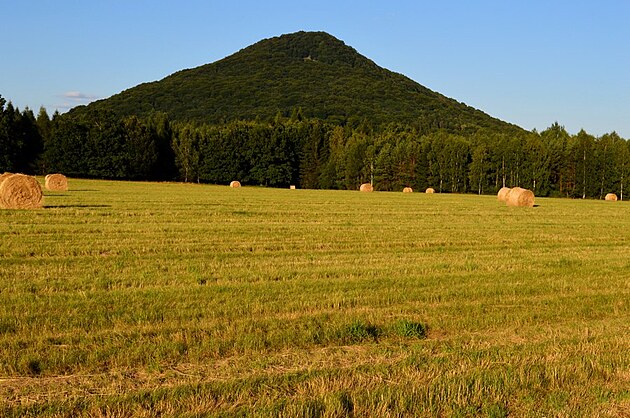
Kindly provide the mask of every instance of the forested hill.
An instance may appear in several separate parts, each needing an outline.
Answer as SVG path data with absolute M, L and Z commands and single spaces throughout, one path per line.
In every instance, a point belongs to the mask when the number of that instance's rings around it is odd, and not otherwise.
M 304 117 L 321 119 L 334 124 L 349 124 L 355 126 L 364 121 L 376 126 L 393 122 L 408 124 L 424 132 L 443 129 L 453 132 L 473 132 L 481 128 L 501 131 L 521 129 L 424 87 L 411 79 L 380 67 L 340 40 L 324 32 L 298 32 L 261 41 L 217 62 L 177 72 L 159 81 L 138 85 L 106 99 L 92 103 L 86 108 L 94 110 L 109 110 L 121 116 L 146 116 L 156 112 L 166 112 L 172 121 L 191 121 L 213 124 L 236 120 L 268 120 L 278 115 L 287 116 L 299 109 Z M 86 107 L 74 108 L 71 113 L 83 113 Z

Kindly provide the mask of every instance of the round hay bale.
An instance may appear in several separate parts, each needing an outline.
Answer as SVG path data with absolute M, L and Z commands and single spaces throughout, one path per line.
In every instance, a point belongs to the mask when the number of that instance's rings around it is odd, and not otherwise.
M 0 208 L 9 209 L 34 209 L 42 207 L 42 200 L 43 196 L 42 189 L 38 181 L 33 177 L 21 174 L 14 174 L 5 178 L 0 185 Z
M 3 180 L 10 176 L 14 174 L 15 173 L 5 172 L 4 173 L 0 175 L 0 185 L 3 181 Z
M 294 185 L 290 185 L 290 190 L 295 190 L 296 188 L 296 186 Z
M 232 181 L 229 186 L 232 188 L 237 188 L 241 187 L 241 183 L 238 181 Z
M 369 183 L 363 183 L 365 184 L 361 184 L 360 189 L 361 192 L 372 192 L 373 190 L 373 186 Z
M 523 207 L 533 207 L 535 199 L 534 193 L 530 190 L 517 187 L 513 187 L 506 195 L 506 203 L 508 206 Z
M 45 180 L 45 188 L 52 191 L 68 191 L 68 182 L 66 176 L 56 173 L 58 174 L 50 174 L 46 175 Z
M 608 193 L 607 195 L 606 193 L 605 200 L 608 201 L 617 201 L 618 199 L 616 194 L 612 193 Z
M 425 193 L 430 194 L 436 193 L 434 192 L 436 191 L 432 188 L 430 187 L 426 189 Z
M 403 193 L 412 193 L 413 191 L 414 190 L 410 187 L 406 187 L 403 189 Z
M 511 189 L 507 187 L 503 187 L 498 191 L 497 196 L 498 201 L 503 202 L 505 202 L 507 198 L 507 196 Z

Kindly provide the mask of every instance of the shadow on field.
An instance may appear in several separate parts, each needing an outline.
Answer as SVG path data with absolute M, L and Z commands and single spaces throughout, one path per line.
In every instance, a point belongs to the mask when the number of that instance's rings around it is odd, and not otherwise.
M 47 209 L 56 208 L 108 208 L 112 206 L 110 205 L 97 204 L 93 204 L 91 205 L 44 205 L 43 207 Z
M 217 206 L 221 206 L 221 204 L 219 203 L 189 203 L 185 205 L 179 205 L 182 207 L 188 207 L 186 208 L 193 207 L 202 207 Z

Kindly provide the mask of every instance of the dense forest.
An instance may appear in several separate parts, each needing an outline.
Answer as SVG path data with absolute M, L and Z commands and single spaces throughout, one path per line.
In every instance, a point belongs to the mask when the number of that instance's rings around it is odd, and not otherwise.
M 223 184 L 238 180 L 245 184 L 284 187 L 295 185 L 301 188 L 357 189 L 361 183 L 373 180 L 376 190 L 399 191 L 407 185 L 419 191 L 431 186 L 440 192 L 494 194 L 503 185 L 530 188 L 539 196 L 563 196 L 577 198 L 601 198 L 611 191 L 621 196 L 630 174 L 630 142 L 613 133 L 597 137 L 582 131 L 573 136 L 557 123 L 540 133 L 523 131 L 507 132 L 485 129 L 466 135 L 442 129 L 424 132 L 411 125 L 400 124 L 372 125 L 339 125 L 313 118 L 305 118 L 297 108 L 290 117 L 276 116 L 273 120 L 237 121 L 215 124 L 171 121 L 165 113 L 158 112 L 146 117 L 118 116 L 111 112 L 95 109 L 82 113 L 49 116 L 44 108 L 36 115 L 29 109 L 21 111 L 0 96 L 0 171 L 40 174 L 58 172 L 77 177 L 143 180 L 174 180 Z

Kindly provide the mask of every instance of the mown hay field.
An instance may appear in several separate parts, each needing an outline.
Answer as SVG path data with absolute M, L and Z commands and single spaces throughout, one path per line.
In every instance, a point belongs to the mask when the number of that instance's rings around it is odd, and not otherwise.
M 201 185 L 118 182 L 70 179 L 68 192 L 45 191 L 43 210 L 0 210 L 0 416 L 422 416 L 626 416 L 630 415 L 630 208 L 626 202 L 585 201 L 536 198 L 536 208 L 507 207 L 493 196 L 273 189 Z

